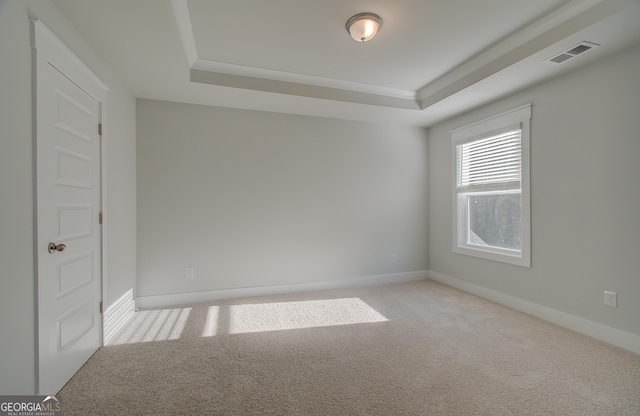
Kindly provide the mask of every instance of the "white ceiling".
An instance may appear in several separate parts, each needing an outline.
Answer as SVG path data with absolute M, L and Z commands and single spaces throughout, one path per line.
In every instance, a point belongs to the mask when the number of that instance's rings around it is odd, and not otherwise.
M 53 0 L 56 5 L 137 97 L 220 106 L 348 119 L 425 126 L 593 61 L 640 41 L 640 0 L 295 0 Z M 363 44 L 353 41 L 345 29 L 345 22 L 359 12 L 373 12 L 382 17 L 382 27 L 374 40 Z M 576 45 L 583 40 L 601 45 L 562 64 L 550 64 L 545 60 Z

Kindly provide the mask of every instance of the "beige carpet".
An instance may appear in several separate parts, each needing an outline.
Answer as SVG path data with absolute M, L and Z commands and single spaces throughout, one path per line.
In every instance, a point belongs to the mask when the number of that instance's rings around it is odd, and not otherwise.
M 640 356 L 431 281 L 191 305 L 138 312 L 109 345 L 99 350 L 61 391 L 64 415 L 508 415 L 640 415 Z

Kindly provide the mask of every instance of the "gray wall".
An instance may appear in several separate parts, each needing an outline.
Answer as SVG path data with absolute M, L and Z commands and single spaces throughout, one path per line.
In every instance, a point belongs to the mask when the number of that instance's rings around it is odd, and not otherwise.
M 29 17 L 39 18 L 81 58 L 109 87 L 106 105 L 105 133 L 108 137 L 106 170 L 107 178 L 107 203 L 104 209 L 108 219 L 105 228 L 108 256 L 106 260 L 107 277 L 107 291 L 104 295 L 107 306 L 135 284 L 135 227 L 135 100 L 53 5 L 47 1 L 16 1 L 0 0 L 0 54 L 2 61 L 0 68 L 0 183 L 1 206 L 0 225 L 0 326 L 3 335 L 0 345 L 0 394 L 33 394 L 36 388 L 36 367 L 35 358 L 37 354 L 35 302 L 35 228 L 34 145 L 32 123 L 32 70 L 30 25 Z
M 429 130 L 430 226 L 430 270 L 525 300 L 640 336 L 640 217 L 640 162 L 640 135 L 637 128 L 640 115 L 640 46 L 605 60 L 435 126 Z M 528 269 L 452 253 L 452 166 L 450 130 L 529 102 L 533 104 L 531 132 L 532 268 Z M 604 290 L 618 292 L 618 308 L 614 309 L 603 305 Z
M 425 129 L 389 127 L 364 123 L 172 103 L 138 99 L 137 103 L 138 193 L 138 296 L 147 296 L 282 284 L 304 283 L 427 270 L 428 236 L 427 142 Z M 195 278 L 185 279 L 184 267 L 194 266 Z M 391 255 L 398 252 L 398 263 L 391 263 Z

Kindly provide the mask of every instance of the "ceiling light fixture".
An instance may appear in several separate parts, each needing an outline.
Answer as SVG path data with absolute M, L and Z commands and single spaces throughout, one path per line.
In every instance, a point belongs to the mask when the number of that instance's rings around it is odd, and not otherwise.
M 352 17 L 347 21 L 346 26 L 347 31 L 348 31 L 353 39 L 359 42 L 365 42 L 370 40 L 374 37 L 381 26 L 382 22 L 380 17 L 378 15 L 371 13 L 361 13 Z

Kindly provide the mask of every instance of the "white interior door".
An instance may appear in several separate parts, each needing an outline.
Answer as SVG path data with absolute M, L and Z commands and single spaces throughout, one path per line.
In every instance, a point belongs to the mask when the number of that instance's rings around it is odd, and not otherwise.
M 99 219 L 101 204 L 101 141 L 99 126 L 101 116 L 100 103 L 81 86 L 84 80 L 74 80 L 72 70 L 65 71 L 73 62 L 64 62 L 65 54 L 48 53 L 42 42 L 37 41 L 37 132 L 36 137 L 37 177 L 38 283 L 38 320 L 39 352 L 38 375 L 40 394 L 56 394 L 73 375 L 102 344 L 102 327 L 101 304 L 102 297 L 101 230 Z

